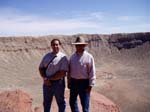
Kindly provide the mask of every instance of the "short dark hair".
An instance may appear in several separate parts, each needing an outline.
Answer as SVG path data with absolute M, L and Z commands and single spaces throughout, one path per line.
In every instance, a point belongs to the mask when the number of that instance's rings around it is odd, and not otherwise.
M 54 39 L 52 40 L 51 41 L 51 45 L 55 42 L 53 41 L 58 41 L 59 43 L 59 45 L 61 45 L 61 41 L 58 39 Z

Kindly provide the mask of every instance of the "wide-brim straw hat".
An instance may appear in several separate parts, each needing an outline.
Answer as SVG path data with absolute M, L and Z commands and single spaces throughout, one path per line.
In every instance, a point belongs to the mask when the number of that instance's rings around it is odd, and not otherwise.
M 84 39 L 82 36 L 78 36 L 77 38 L 76 36 L 76 39 L 74 43 L 71 44 L 73 45 L 87 45 L 88 44 Z

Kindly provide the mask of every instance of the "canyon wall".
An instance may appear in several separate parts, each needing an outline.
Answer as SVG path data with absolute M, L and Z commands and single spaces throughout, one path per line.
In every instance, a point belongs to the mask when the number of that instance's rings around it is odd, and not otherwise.
M 34 106 L 39 105 L 42 101 L 42 81 L 39 74 L 38 69 L 39 64 L 41 60 L 45 53 L 49 52 L 50 48 L 50 41 L 54 38 L 58 38 L 61 40 L 62 44 L 61 50 L 67 54 L 69 59 L 70 56 L 75 50 L 74 46 L 70 44 L 75 41 L 75 36 L 82 35 L 88 43 L 87 50 L 92 53 L 95 59 L 96 64 L 97 76 L 97 82 L 93 90 L 107 97 L 116 103 L 120 108 L 122 112 L 150 112 L 150 95 L 147 93 L 150 93 L 150 68 L 149 70 L 150 62 L 150 32 L 146 33 L 114 34 L 109 35 L 91 34 L 64 35 L 52 35 L 37 37 L 0 37 L 0 91 L 8 89 L 22 89 L 26 91 L 32 95 L 34 100 Z

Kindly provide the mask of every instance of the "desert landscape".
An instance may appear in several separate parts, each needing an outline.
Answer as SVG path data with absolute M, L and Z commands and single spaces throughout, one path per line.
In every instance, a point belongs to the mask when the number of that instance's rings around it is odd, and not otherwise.
M 74 51 L 74 46 L 71 45 L 77 35 L 82 35 L 89 44 L 86 49 L 94 56 L 96 64 L 96 71 L 97 79 L 95 87 L 93 88 L 91 102 L 91 112 L 150 112 L 150 62 L 150 32 L 137 33 L 120 33 L 107 35 L 95 34 L 87 34 L 65 35 L 51 35 L 36 37 L 26 36 L 28 37 L 0 37 L 0 100 L 4 100 L 2 95 L 5 90 L 8 95 L 7 91 L 14 91 L 19 90 L 15 93 L 20 93 L 20 91 L 24 91 L 31 96 L 32 100 L 32 107 L 30 108 L 35 108 L 35 112 L 41 112 L 42 104 L 42 80 L 39 73 L 38 68 L 40 62 L 45 53 L 49 52 L 50 48 L 50 41 L 54 38 L 58 38 L 62 41 L 62 45 L 61 50 L 68 55 L 68 59 Z M 68 101 L 69 91 L 66 87 L 67 108 L 67 112 L 70 112 Z M 7 103 L 0 102 L 0 112 L 15 112 L 15 111 L 6 111 L 1 110 L 3 105 L 4 107 Z M 52 106 L 53 111 L 57 111 L 57 106 L 55 101 Z M 28 109 L 26 112 L 30 112 Z M 17 112 L 22 112 L 20 111 L 16 111 Z

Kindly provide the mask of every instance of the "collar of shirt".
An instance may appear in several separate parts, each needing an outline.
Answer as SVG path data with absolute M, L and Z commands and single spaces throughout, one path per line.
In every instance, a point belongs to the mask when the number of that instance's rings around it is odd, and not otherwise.
M 57 57 L 62 54 L 61 53 L 60 51 L 56 54 L 53 52 L 49 53 L 52 55 L 56 57 Z

